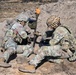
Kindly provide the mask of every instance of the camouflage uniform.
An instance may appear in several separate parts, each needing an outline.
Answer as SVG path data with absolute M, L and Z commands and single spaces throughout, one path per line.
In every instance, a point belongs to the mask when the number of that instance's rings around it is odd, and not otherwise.
M 22 68 L 23 67 L 19 68 L 19 71 L 26 72 L 35 72 L 35 69 L 41 61 L 42 60 L 46 57 L 44 56 L 50 56 L 56 58 L 55 62 L 59 62 L 60 61 L 56 59 L 64 58 L 68 58 L 72 57 L 73 52 L 72 54 L 71 50 L 75 50 L 76 49 L 73 45 L 75 42 L 75 38 L 74 37 L 68 29 L 69 28 L 64 27 L 66 26 L 61 26 L 60 22 L 60 18 L 59 18 L 55 16 L 51 16 L 47 21 L 48 22 L 46 22 L 48 27 L 53 29 L 54 31 L 52 37 L 52 38 L 49 42 L 50 46 L 42 46 L 35 57 L 31 60 L 29 62 L 30 65 L 29 66 L 30 68 L 26 67 Z M 33 69 L 30 69 L 31 67 Z M 54 58 L 49 58 L 52 59 Z
M 7 31 L 5 35 L 4 40 L 5 43 L 4 43 L 4 47 L 6 51 L 4 52 L 4 58 L 6 60 L 6 63 L 8 60 L 10 56 L 11 55 L 15 53 L 23 53 L 22 55 L 26 57 L 29 56 L 29 54 L 32 52 L 33 49 L 32 49 L 32 46 L 29 45 L 24 45 L 24 46 L 22 46 L 22 48 L 18 46 L 16 42 L 18 42 L 21 43 L 22 42 L 22 39 L 26 39 L 27 38 L 27 34 L 23 27 L 20 23 L 15 23 L 10 30 Z M 19 48 L 21 48 L 20 50 Z M 15 42 L 15 41 L 17 41 Z M 19 48 L 18 47 L 19 47 Z
M 68 51 L 69 47 L 69 40 L 67 41 L 63 41 L 64 37 L 66 40 L 69 39 L 70 36 L 68 35 L 71 35 L 66 28 L 65 28 L 61 26 L 57 27 L 59 28 L 55 28 L 57 29 L 54 31 L 52 40 L 50 40 L 49 44 L 50 42 L 50 46 L 44 46 L 40 48 L 39 53 L 37 53 L 37 54 L 29 63 L 34 65 L 37 66 L 37 64 L 41 62 L 42 58 L 43 60 L 45 56 L 49 56 L 58 57 L 62 57 L 66 58 L 64 56 L 66 55 L 63 55 L 63 51 L 64 53 L 63 49 L 64 50 Z M 69 53 L 68 55 L 66 54 L 67 57 L 69 57 Z M 64 47 L 64 45 L 65 45 L 65 46 Z

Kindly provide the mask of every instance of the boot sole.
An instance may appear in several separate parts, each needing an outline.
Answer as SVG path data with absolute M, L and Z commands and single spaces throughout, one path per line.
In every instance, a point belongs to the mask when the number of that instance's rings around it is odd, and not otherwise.
M 7 68 L 11 67 L 11 65 L 6 66 L 8 65 L 4 65 L 0 64 L 0 67 Z
M 33 71 L 21 69 L 19 66 L 18 70 L 25 73 L 35 73 L 37 71 L 33 70 Z

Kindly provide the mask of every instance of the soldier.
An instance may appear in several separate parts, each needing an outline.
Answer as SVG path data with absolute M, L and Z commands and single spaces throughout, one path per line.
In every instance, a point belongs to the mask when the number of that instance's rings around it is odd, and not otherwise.
M 12 54 L 19 53 L 23 53 L 22 56 L 28 57 L 31 52 L 32 52 L 33 48 L 31 45 L 26 45 L 22 46 L 22 50 L 20 46 L 19 47 L 17 43 L 20 43 L 21 45 L 22 41 L 22 40 L 27 39 L 28 36 L 24 28 L 24 27 L 26 24 L 28 20 L 27 16 L 21 14 L 21 15 L 18 16 L 17 21 L 10 29 L 6 31 L 3 43 L 3 48 L 4 46 L 5 51 L 3 55 L 0 59 L 0 67 L 2 67 L 6 68 L 11 67 L 11 65 L 7 63 L 9 59 L 9 58 Z
M 35 70 L 38 65 L 45 57 L 46 56 L 50 56 L 54 58 L 56 58 L 56 60 L 53 60 L 50 58 L 51 61 L 58 63 L 63 62 L 60 58 L 68 58 L 72 57 L 73 54 L 71 50 L 74 50 L 72 49 L 72 45 L 71 41 L 75 40 L 71 33 L 68 29 L 69 28 L 65 28 L 67 27 L 61 25 L 60 20 L 60 18 L 56 16 L 52 15 L 49 19 L 48 17 L 46 24 L 47 23 L 48 28 L 51 28 L 49 29 L 54 30 L 52 37 L 52 38 L 49 42 L 50 46 L 42 46 L 35 57 L 31 60 L 30 60 L 28 65 L 26 66 L 27 65 L 24 66 L 23 64 L 23 67 L 19 67 L 19 71 L 23 72 L 32 73 L 33 73 L 37 70 Z

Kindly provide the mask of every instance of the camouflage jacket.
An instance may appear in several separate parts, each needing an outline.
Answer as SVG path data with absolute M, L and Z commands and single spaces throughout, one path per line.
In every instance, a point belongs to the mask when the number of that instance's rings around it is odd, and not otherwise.
M 53 36 L 52 40 L 50 40 L 49 44 L 52 45 L 56 45 L 57 44 L 61 45 L 62 49 L 66 49 L 64 50 L 70 49 L 75 50 L 76 49 L 75 44 L 76 46 L 76 39 L 75 38 L 71 33 L 67 27 L 63 26 L 58 26 L 60 27 L 57 27 L 53 34 Z
M 15 41 L 17 41 L 21 43 L 22 41 L 22 39 L 26 39 L 27 38 L 27 34 L 25 30 L 24 29 L 24 28 L 21 24 L 17 23 L 15 23 L 12 27 L 11 29 L 7 30 L 5 34 L 4 41 L 10 40 L 8 39 L 11 38 Z

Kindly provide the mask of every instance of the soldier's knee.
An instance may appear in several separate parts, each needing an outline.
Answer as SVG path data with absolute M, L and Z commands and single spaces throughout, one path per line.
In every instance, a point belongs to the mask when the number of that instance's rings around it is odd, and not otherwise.
M 48 50 L 47 47 L 48 46 L 44 46 L 40 48 L 39 53 L 42 54 L 40 53 L 45 54 L 46 54 Z
M 13 49 L 9 49 L 8 48 L 7 53 L 12 54 L 16 53 L 17 52 Z

